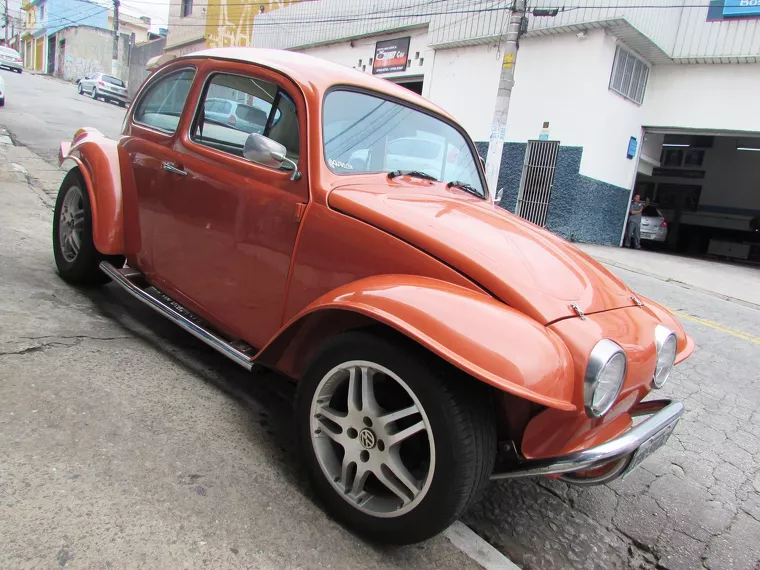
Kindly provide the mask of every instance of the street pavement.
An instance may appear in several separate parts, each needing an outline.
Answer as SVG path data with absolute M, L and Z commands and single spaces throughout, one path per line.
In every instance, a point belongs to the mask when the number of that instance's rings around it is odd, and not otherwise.
M 361 541 L 328 519 L 313 501 L 292 444 L 291 386 L 271 373 L 252 377 L 110 285 L 100 290 L 75 290 L 56 277 L 50 247 L 50 176 L 61 176 L 52 165 L 46 170 L 29 149 L 0 146 L 0 501 L 0 566 L 169 566 L 389 568 L 393 567 L 462 568 L 474 564 L 441 536 L 415 547 L 379 549 Z M 637 271 L 611 267 L 638 292 L 674 310 L 698 345 L 693 357 L 678 367 L 659 396 L 685 400 L 687 411 L 668 444 L 625 480 L 598 487 L 574 487 L 549 479 L 491 483 L 482 500 L 464 517 L 464 523 L 524 568 L 638 568 L 759 570 L 760 557 L 760 310 L 681 284 L 645 275 L 649 253 L 643 252 Z M 121 124 L 123 109 L 77 97 L 74 87 L 47 78 L 16 76 L 9 91 L 28 85 L 42 122 L 55 118 L 55 135 L 66 141 L 80 124 L 98 126 L 97 120 Z M 13 118 L 11 99 L 0 120 L 18 142 L 50 159 L 59 141 Z M 53 103 L 85 113 L 69 120 L 48 107 Z

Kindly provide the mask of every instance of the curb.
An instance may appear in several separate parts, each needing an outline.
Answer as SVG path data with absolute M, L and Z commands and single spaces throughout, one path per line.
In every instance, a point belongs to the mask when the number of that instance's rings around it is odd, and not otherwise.
M 461 522 L 457 521 L 442 533 L 454 546 L 480 565 L 486 570 L 520 570 L 520 568 L 503 554 Z
M 684 288 L 715 297 L 723 300 L 741 305 L 754 310 L 760 310 L 760 304 L 723 294 L 707 289 L 670 278 L 663 277 L 659 275 L 644 271 L 639 268 L 635 268 L 619 262 L 600 257 L 598 257 L 588 254 L 599 262 L 611 266 L 615 267 L 664 282 L 674 284 Z

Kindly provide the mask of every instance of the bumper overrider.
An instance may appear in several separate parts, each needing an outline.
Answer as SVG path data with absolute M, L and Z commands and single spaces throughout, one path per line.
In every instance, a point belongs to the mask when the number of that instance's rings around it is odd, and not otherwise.
M 535 459 L 523 459 L 504 471 L 492 473 L 491 479 L 502 479 L 526 477 L 560 475 L 562 479 L 570 483 L 581 484 L 602 484 L 628 474 L 650 455 L 662 446 L 670 436 L 684 411 L 684 407 L 681 402 L 669 400 L 654 400 L 640 403 L 628 412 L 634 417 L 649 416 L 624 433 L 613 439 L 595 447 L 559 456 Z

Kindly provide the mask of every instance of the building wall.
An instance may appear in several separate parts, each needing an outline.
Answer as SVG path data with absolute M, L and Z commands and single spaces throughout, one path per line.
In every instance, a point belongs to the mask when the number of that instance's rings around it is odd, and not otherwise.
M 61 49 L 61 40 L 64 40 L 63 53 L 60 59 L 56 53 L 56 64 L 55 75 L 69 81 L 74 81 L 91 72 L 102 72 L 112 74 L 113 37 L 111 33 L 102 29 L 82 27 L 71 27 L 59 31 L 56 35 L 56 50 Z M 126 67 L 129 50 L 129 35 L 123 33 L 120 38 L 121 42 L 119 49 L 119 62 L 122 68 Z M 63 69 L 59 68 L 58 61 L 63 61 Z
M 471 46 L 436 50 L 432 62 L 430 89 L 428 95 L 429 99 L 453 115 L 463 126 L 475 141 L 488 141 L 501 69 L 501 58 L 504 48 L 494 45 Z M 477 104 L 473 104 L 473 98 L 477 98 Z M 470 92 L 474 97 L 464 95 Z
M 201 5 L 194 5 L 192 14 L 186 17 L 181 16 L 181 11 L 182 5 L 181 0 L 171 0 L 168 18 L 169 20 L 166 51 L 178 55 L 182 55 L 178 49 L 188 44 L 194 44 L 195 49 L 202 49 L 206 47 L 205 36 L 205 29 L 207 8 L 205 4 Z
M 642 107 L 618 95 L 608 88 L 617 42 L 615 38 L 606 34 L 604 30 L 588 32 L 586 39 L 580 39 L 573 33 L 526 39 L 522 41 L 517 63 L 506 133 L 507 141 L 520 142 L 538 138 L 544 122 L 550 122 L 550 139 L 560 141 L 561 145 L 583 148 L 583 155 L 580 164 L 580 174 L 623 188 L 631 188 L 635 175 L 635 160 L 626 158 L 630 137 L 641 138 Z M 644 102 L 645 106 L 649 97 L 647 92 Z
M 69 27 L 73 25 L 96 27 L 108 30 L 108 15 L 109 9 L 94 3 L 84 3 L 79 0 L 46 0 L 46 15 L 47 25 L 46 34 L 51 35 L 61 29 Z
M 431 58 L 433 51 L 427 49 L 427 29 L 417 29 L 354 40 L 353 42 L 344 42 L 298 50 L 302 53 L 310 55 L 362 71 L 368 74 L 372 75 L 372 65 L 369 60 L 374 57 L 376 42 L 395 38 L 410 36 L 409 60 L 411 63 L 405 71 L 378 76 L 389 80 L 423 76 L 423 88 L 430 83 Z
M 130 100 L 133 100 L 140 87 L 150 74 L 145 66 L 152 57 L 163 54 L 166 43 L 166 38 L 162 37 L 158 39 L 138 45 L 131 46 L 129 56 L 129 66 L 127 78 L 128 94 Z
M 209 47 L 239 47 L 252 46 L 254 17 L 260 14 L 265 14 L 295 4 L 301 0 L 289 0 L 245 3 L 238 0 L 210 0 L 208 4 L 205 33 Z
M 641 123 L 647 126 L 748 131 L 760 131 L 760 114 L 754 111 L 753 99 L 760 90 L 760 64 L 724 65 L 705 64 L 701 65 L 655 66 L 650 74 Z

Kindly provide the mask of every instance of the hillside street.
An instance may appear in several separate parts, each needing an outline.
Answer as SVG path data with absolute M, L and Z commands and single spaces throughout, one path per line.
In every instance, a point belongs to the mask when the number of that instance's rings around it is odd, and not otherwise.
M 382 548 L 366 543 L 330 520 L 314 501 L 292 441 L 292 385 L 272 373 L 250 375 L 110 284 L 99 290 L 78 290 L 65 284 L 55 273 L 50 241 L 52 205 L 62 174 L 55 161 L 60 141 L 69 141 L 78 126 L 92 126 L 117 138 L 125 109 L 77 95 L 75 85 L 25 73 L 20 76 L 2 69 L 8 94 L 0 121 L 16 145 L 0 144 L 0 539 L 0 567 L 73 567 L 440 568 L 474 568 L 478 566 L 443 536 L 406 548 Z M 640 252 L 638 271 L 610 267 L 635 290 L 675 311 L 698 345 L 695 354 L 677 369 L 658 396 L 684 400 L 687 411 L 667 445 L 626 479 L 598 487 L 573 487 L 559 481 L 529 480 L 494 482 L 462 522 L 523 568 L 638 568 L 758 570 L 760 559 L 760 307 L 728 301 L 706 292 L 646 275 L 648 252 Z M 758 269 L 741 268 L 749 280 L 758 279 Z

